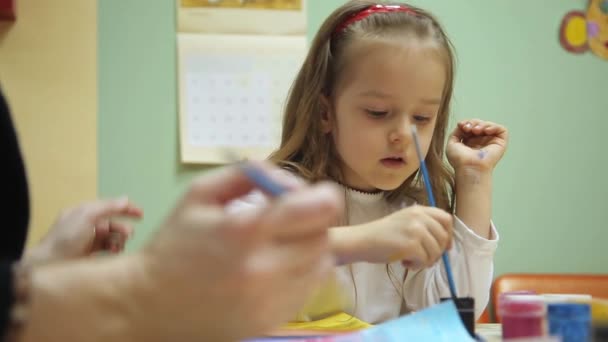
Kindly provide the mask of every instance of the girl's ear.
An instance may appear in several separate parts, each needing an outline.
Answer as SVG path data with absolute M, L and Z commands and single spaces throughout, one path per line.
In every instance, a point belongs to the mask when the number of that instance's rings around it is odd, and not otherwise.
M 323 133 L 329 133 L 332 131 L 334 122 L 333 121 L 334 116 L 332 112 L 332 108 L 330 100 L 327 95 L 321 93 L 320 98 L 320 106 L 321 110 L 320 114 L 321 122 L 321 126 Z

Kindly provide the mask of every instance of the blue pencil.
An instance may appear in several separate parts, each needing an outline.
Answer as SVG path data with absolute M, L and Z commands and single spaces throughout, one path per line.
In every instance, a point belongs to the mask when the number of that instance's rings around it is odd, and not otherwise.
M 229 149 L 224 149 L 223 152 L 225 159 L 232 163 L 237 164 L 249 179 L 260 189 L 273 197 L 277 197 L 287 192 L 288 189 L 275 182 L 265 174 L 262 170 L 247 162 L 243 161 L 237 156 L 235 152 Z
M 286 188 L 275 182 L 267 176 L 264 172 L 248 163 L 242 163 L 241 165 L 243 172 L 247 175 L 249 179 L 255 183 L 257 187 L 273 197 L 277 197 L 287 192 Z
M 423 177 L 423 181 L 427 194 L 430 206 L 436 207 L 436 204 L 432 189 L 428 172 L 425 161 L 423 157 L 417 133 L 416 125 L 412 125 L 411 130 L 414 142 L 417 155 L 420 162 L 420 167 Z M 454 300 L 456 297 L 456 289 L 450 264 L 448 257 L 447 251 L 443 251 L 442 258 L 444 264 L 447 276 L 451 295 Z

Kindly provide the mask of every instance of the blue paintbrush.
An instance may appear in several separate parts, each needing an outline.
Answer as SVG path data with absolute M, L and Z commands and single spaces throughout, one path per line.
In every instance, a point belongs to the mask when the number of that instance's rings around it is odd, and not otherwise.
M 265 192 L 272 197 L 277 197 L 287 192 L 287 189 L 279 184 L 270 179 L 266 174 L 259 169 L 247 163 L 241 164 L 241 168 L 251 181 L 252 180 L 256 185 L 256 186 Z
M 229 149 L 223 149 L 224 158 L 230 163 L 237 164 L 249 179 L 260 189 L 272 197 L 277 197 L 288 191 L 288 189 L 274 181 L 270 178 L 260 169 L 251 164 L 244 161 L 233 151 Z
M 417 133 L 416 125 L 412 125 L 411 130 L 414 142 L 417 155 L 420 162 L 420 167 L 422 174 L 423 178 L 423 182 L 427 193 L 429 203 L 431 207 L 436 207 L 436 204 L 432 189 L 428 172 L 425 161 L 423 157 Z M 442 258 L 445 268 L 449 285 L 451 295 L 452 299 L 456 300 L 456 289 L 450 264 L 448 257 L 447 251 L 443 251 Z

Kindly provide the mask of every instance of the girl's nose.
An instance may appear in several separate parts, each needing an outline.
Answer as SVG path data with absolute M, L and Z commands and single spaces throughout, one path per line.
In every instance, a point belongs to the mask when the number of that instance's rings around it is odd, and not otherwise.
M 389 139 L 391 143 L 404 143 L 412 140 L 412 135 L 410 127 L 411 127 L 412 123 L 407 115 L 405 115 L 395 122 L 394 126 L 393 126 L 389 135 Z

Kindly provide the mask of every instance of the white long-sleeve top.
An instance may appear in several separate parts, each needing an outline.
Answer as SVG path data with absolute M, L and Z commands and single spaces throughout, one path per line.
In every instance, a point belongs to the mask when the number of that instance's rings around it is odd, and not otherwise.
M 418 270 L 409 270 L 399 261 L 388 264 L 376 264 L 361 262 L 336 267 L 336 277 L 340 292 L 344 293 L 347 300 L 343 311 L 364 321 L 374 324 L 398 317 L 403 314 L 419 310 L 437 303 L 443 298 L 450 296 L 449 287 L 442 259 L 429 268 Z M 474 297 L 476 319 L 480 316 L 488 303 L 491 284 L 493 277 L 493 259 L 499 238 L 497 231 L 492 223 L 490 239 L 480 237 L 456 217 L 454 223 L 454 236 L 453 247 L 448 253 L 458 297 Z M 408 204 L 397 205 L 389 204 L 384 198 L 382 193 L 365 193 L 350 189 L 345 189 L 347 206 L 348 224 L 353 225 L 366 223 L 384 217 Z M 243 199 L 233 202 L 228 209 L 232 211 L 237 211 L 247 207 L 262 205 L 266 199 L 262 194 L 255 192 Z M 319 319 L 325 305 L 320 299 L 317 306 L 314 302 L 306 306 L 306 311 L 298 314 L 297 320 L 312 320 Z

